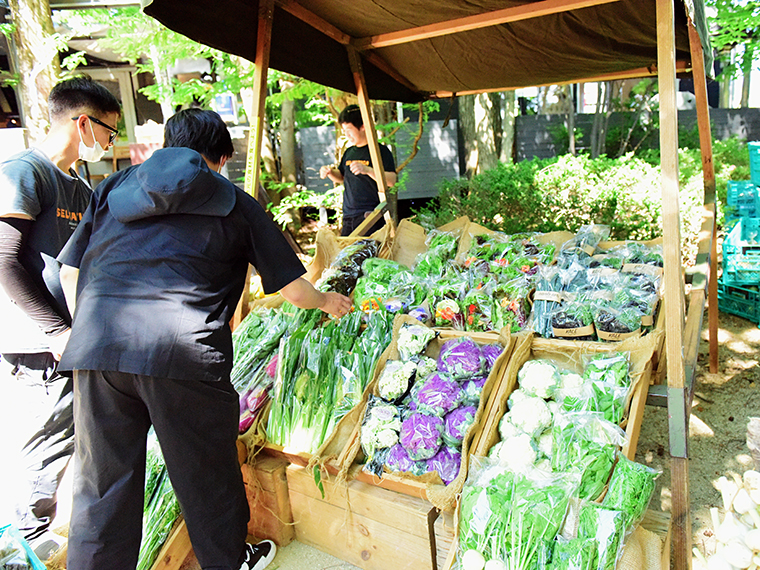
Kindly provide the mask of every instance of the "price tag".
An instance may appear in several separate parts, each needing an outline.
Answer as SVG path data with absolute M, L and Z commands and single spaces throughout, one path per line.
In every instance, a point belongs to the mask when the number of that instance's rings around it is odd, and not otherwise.
M 554 337 L 561 338 L 573 338 L 593 335 L 595 330 L 593 324 L 581 327 L 573 328 L 558 328 L 554 327 L 552 329 Z
M 562 301 L 562 293 L 553 291 L 536 291 L 534 297 L 534 301 L 549 301 L 559 303 Z
M 600 339 L 608 341 L 621 341 L 633 337 L 640 336 L 641 332 L 640 328 L 634 331 L 627 333 L 616 333 L 606 332 L 601 330 L 597 330 L 597 334 Z

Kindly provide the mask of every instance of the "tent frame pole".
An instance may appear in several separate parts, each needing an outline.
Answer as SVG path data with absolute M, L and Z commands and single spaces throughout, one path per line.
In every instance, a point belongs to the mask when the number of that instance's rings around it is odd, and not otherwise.
M 387 202 L 390 212 L 390 217 L 397 219 L 397 194 L 389 192 L 379 145 L 377 132 L 366 85 L 361 56 L 357 50 L 350 45 L 346 48 L 357 92 L 358 104 L 360 108 L 364 127 L 367 138 L 369 150 L 381 203 Z
M 664 267 L 665 272 L 664 283 L 668 396 L 668 407 L 671 465 L 672 507 L 671 511 L 673 535 L 672 545 L 675 570 L 689 570 L 691 566 L 691 522 L 688 495 L 688 421 L 686 388 L 683 338 L 685 305 L 683 290 L 680 229 L 680 211 L 678 177 L 678 123 L 676 98 L 675 31 L 674 0 L 656 0 L 657 30 L 658 76 L 660 95 L 660 134 Z

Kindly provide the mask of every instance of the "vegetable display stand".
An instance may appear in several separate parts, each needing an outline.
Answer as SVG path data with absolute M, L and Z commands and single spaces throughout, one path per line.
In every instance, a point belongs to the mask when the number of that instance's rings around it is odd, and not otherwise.
M 346 484 L 337 484 L 333 481 L 322 479 L 320 483 L 324 493 L 318 487 L 310 470 L 298 465 L 291 465 L 286 471 L 297 540 L 367 570 L 411 569 L 442 568 L 454 539 L 454 526 L 452 513 L 443 512 L 439 517 L 431 504 L 422 499 L 354 480 Z
M 473 441 L 472 455 L 485 456 L 499 439 L 498 426 L 507 409 L 507 402 L 511 394 L 517 387 L 517 373 L 526 361 L 541 358 L 547 358 L 563 364 L 569 368 L 576 368 L 581 365 L 583 356 L 608 353 L 625 352 L 630 353 L 630 367 L 631 385 L 626 401 L 626 410 L 623 422 L 626 430 L 626 442 L 623 452 L 625 456 L 632 459 L 635 455 L 648 390 L 652 376 L 653 357 L 655 353 L 655 348 L 662 344 L 661 332 L 655 330 L 645 337 L 628 339 L 619 343 L 605 343 L 578 341 L 567 341 L 535 337 L 530 334 L 519 334 L 500 384 L 496 386 L 488 401 L 484 420 Z
M 295 537 L 289 498 L 286 471 L 289 464 L 287 460 L 262 453 L 253 458 L 252 462 L 242 465 L 242 472 L 251 515 L 248 524 L 248 534 L 259 540 L 264 539 L 269 539 L 273 541 L 279 546 L 284 546 L 290 543 Z

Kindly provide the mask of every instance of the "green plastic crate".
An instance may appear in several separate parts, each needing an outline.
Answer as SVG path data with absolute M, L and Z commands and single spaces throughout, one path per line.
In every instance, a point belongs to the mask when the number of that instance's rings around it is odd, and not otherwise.
M 760 141 L 755 141 L 753 142 L 748 142 L 747 144 L 749 152 L 750 166 L 750 175 L 753 183 L 760 186 Z

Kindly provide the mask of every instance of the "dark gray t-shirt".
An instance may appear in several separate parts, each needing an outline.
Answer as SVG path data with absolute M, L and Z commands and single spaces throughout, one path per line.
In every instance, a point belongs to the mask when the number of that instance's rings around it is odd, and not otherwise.
M 24 214 L 34 220 L 27 235 L 20 256 L 20 261 L 50 303 L 66 320 L 70 320 L 60 283 L 57 256 L 75 230 L 87 207 L 92 191 L 88 185 L 73 173 L 67 174 L 62 171 L 39 149 L 32 148 L 21 152 L 0 163 L 0 217 L 16 214 Z M 27 353 L 45 351 L 49 349 L 48 339 L 36 324 L 18 307 L 7 296 L 4 289 L 0 286 L 0 353 Z

